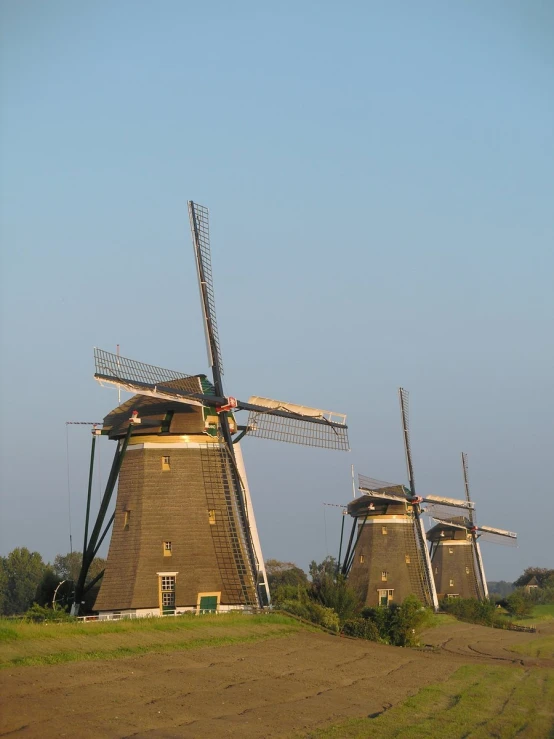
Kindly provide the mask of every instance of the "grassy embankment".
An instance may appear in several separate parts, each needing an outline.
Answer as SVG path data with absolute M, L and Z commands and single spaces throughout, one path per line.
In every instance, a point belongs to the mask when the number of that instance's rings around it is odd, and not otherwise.
M 307 735 L 314 739 L 383 739 L 394 736 L 400 739 L 436 737 L 484 739 L 491 737 L 520 737 L 524 739 L 545 739 L 554 736 L 554 671 L 540 668 L 526 670 L 512 667 L 480 665 L 467 665 L 460 668 L 445 682 L 423 688 L 417 694 L 400 705 L 373 718 L 351 719 Z
M 524 625 L 538 625 L 545 622 L 554 621 L 554 604 L 547 605 L 538 605 L 534 606 L 532 614 L 524 619 L 514 619 L 513 623 Z
M 184 650 L 231 645 L 239 643 L 253 642 L 287 636 L 307 627 L 292 618 L 278 614 L 251 616 L 239 614 L 226 614 L 215 616 L 183 616 L 174 618 L 126 620 L 111 622 L 91 622 L 49 623 L 39 624 L 0 619 L 0 669 L 8 667 L 55 664 L 83 660 L 113 659 L 157 652 Z

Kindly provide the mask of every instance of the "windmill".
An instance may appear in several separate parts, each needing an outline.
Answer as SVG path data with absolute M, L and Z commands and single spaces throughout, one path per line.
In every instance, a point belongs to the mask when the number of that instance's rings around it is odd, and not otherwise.
M 474 506 L 471 502 L 431 495 L 422 498 L 416 494 L 409 431 L 408 392 L 400 387 L 399 393 L 403 436 L 409 486 L 386 482 L 359 475 L 359 491 L 363 494 L 349 503 L 348 512 L 354 519 L 342 568 L 342 572 L 367 606 L 386 605 L 394 601 L 399 603 L 412 593 L 424 604 L 437 609 L 438 603 L 421 513 L 451 515 L 469 510 Z
M 101 614 L 142 614 L 195 609 L 205 611 L 264 606 L 271 600 L 239 441 L 245 435 L 332 449 L 349 450 L 345 415 L 255 396 L 244 402 L 223 393 L 223 369 L 216 317 L 210 251 L 208 209 L 189 201 L 189 215 L 196 264 L 211 381 L 204 375 L 186 375 L 95 349 L 95 379 L 136 394 L 105 416 L 102 432 L 117 442 L 116 454 L 97 520 L 85 547 L 81 574 L 76 589 L 74 613 L 82 601 L 87 570 L 112 522 L 113 526 L 106 568 L 95 606 Z M 118 475 L 119 481 L 115 511 L 104 528 L 104 522 Z M 238 426 L 234 413 L 245 410 L 249 412 L 246 424 Z
M 492 541 L 514 547 L 517 541 L 517 533 L 485 526 L 477 526 L 474 511 L 469 508 L 464 515 L 452 517 L 433 516 L 437 523 L 427 532 L 427 537 L 431 543 L 431 561 L 436 588 L 440 598 L 449 597 L 475 598 L 481 600 L 488 598 L 488 588 L 479 543 L 480 539 Z M 467 455 L 463 452 L 461 456 L 466 501 L 470 502 Z

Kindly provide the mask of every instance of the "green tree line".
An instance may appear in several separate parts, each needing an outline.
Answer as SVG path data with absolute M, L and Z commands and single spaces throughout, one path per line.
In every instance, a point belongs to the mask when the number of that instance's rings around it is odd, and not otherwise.
M 56 589 L 60 583 L 65 582 L 58 592 L 57 602 L 62 606 L 67 604 L 71 597 L 74 583 L 77 579 L 81 567 L 82 553 L 76 552 L 55 556 L 53 563 L 45 563 L 40 553 L 31 551 L 25 547 L 17 547 L 6 556 L 0 557 L 0 615 L 5 616 L 22 615 L 35 603 L 41 606 L 51 606 Z M 87 579 L 91 580 L 105 568 L 105 559 L 97 558 L 93 562 Z

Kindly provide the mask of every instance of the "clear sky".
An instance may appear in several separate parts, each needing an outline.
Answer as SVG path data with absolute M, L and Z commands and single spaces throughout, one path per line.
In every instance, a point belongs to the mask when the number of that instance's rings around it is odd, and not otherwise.
M 352 452 L 344 454 L 250 439 L 243 447 L 265 556 L 306 564 L 338 549 L 340 513 L 322 502 L 343 503 L 351 498 L 350 464 L 364 474 L 402 483 L 406 480 L 396 391 L 400 384 L 411 391 L 411 425 L 418 491 L 463 495 L 459 452 L 467 451 L 479 522 L 519 532 L 519 549 L 483 545 L 488 579 L 514 579 L 527 565 L 554 567 L 553 522 L 554 220 L 554 5 L 548 0 L 437 2 L 238 2 L 29 0 L 1 3 L 2 444 L 1 554 L 23 544 L 50 558 L 69 549 L 66 420 L 99 420 L 117 403 L 117 393 L 93 382 L 92 346 L 114 350 L 119 342 L 123 355 L 193 374 L 207 369 L 186 203 L 189 198 L 210 207 L 215 288 L 227 393 L 245 399 L 252 393 L 348 413 Z M 68 433 L 73 546 L 81 548 L 90 432 L 73 426 Z M 104 472 L 113 448 L 103 438 L 101 455 Z

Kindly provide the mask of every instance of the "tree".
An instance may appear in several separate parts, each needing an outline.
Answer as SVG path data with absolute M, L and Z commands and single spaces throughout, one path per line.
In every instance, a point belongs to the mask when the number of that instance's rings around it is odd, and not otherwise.
M 82 553 L 77 551 L 63 555 L 57 555 L 54 560 L 53 567 L 55 573 L 60 581 L 67 580 L 77 581 L 80 572 L 82 561 Z M 105 569 L 106 563 L 105 559 L 97 557 L 93 561 L 90 567 L 87 577 L 87 582 L 95 578 L 101 571 Z
M 530 616 L 533 610 L 533 601 L 523 590 L 519 589 L 513 592 L 506 600 L 506 607 L 510 615 L 520 618 L 525 618 Z
M 327 556 L 320 564 L 316 563 L 315 560 L 310 563 L 309 572 L 312 582 L 316 584 L 325 577 L 328 576 L 334 577 L 337 571 L 337 559 L 331 556 Z
M 4 583 L 3 591 L 4 595 L 3 614 L 8 615 L 22 614 L 28 609 L 36 598 L 38 587 L 44 577 L 46 566 L 38 552 L 31 552 L 25 547 L 13 549 L 3 560 L 2 568 L 4 572 L 2 576 Z
M 311 597 L 325 606 L 334 610 L 338 615 L 341 623 L 354 617 L 361 608 L 360 599 L 354 590 L 348 586 L 345 577 L 341 575 L 319 574 L 317 578 L 312 584 L 310 592 Z
M 523 574 L 513 583 L 516 588 L 525 586 L 532 577 L 536 577 L 539 587 L 550 587 L 550 584 L 554 585 L 554 569 L 530 567 L 525 569 Z
M 304 587 L 309 583 L 305 572 L 295 564 L 291 562 L 284 562 L 274 559 L 268 559 L 265 564 L 269 587 L 271 593 L 284 586 L 300 586 Z
M 6 557 L 0 557 L 0 614 L 5 614 L 8 596 L 8 574 L 6 561 Z

